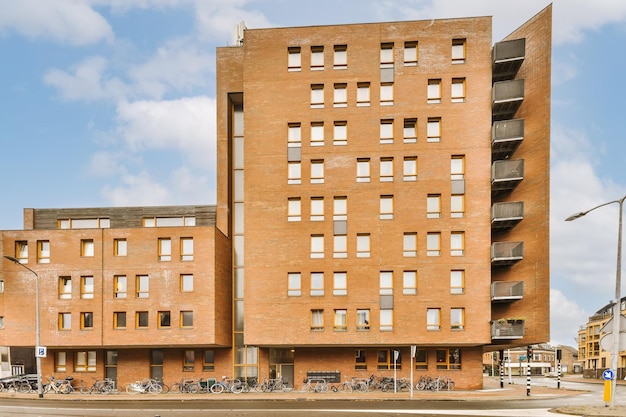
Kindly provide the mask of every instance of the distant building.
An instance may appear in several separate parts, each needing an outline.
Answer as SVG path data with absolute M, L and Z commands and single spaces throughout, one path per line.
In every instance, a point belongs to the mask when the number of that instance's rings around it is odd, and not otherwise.
M 487 373 L 493 375 L 499 375 L 500 361 L 503 360 L 503 365 L 504 375 L 521 376 L 526 376 L 529 365 L 531 370 L 531 375 L 556 376 L 559 371 L 558 366 L 561 366 L 560 373 L 565 374 L 580 373 L 581 371 L 578 365 L 577 351 L 575 348 L 560 345 L 555 347 L 547 344 L 539 344 L 531 346 L 532 352 L 530 356 L 528 354 L 528 346 L 519 347 L 505 350 L 501 352 L 489 352 L 484 354 L 483 359 L 483 364 Z M 561 358 L 559 360 L 557 352 L 560 351 Z
M 584 325 L 580 326 L 578 333 L 578 355 L 583 368 L 584 377 L 601 379 L 603 371 L 610 368 L 611 360 L 611 349 L 603 348 L 601 341 L 603 337 L 612 332 L 612 327 L 608 333 L 604 327 L 613 317 L 613 310 L 615 302 L 608 304 L 597 311 L 593 316 L 589 317 L 588 322 Z M 620 380 L 626 378 L 626 346 L 622 346 L 618 359 L 617 379 Z M 620 310 L 623 316 L 626 307 L 626 297 L 621 299 Z
M 492 46 L 491 17 L 246 30 L 238 26 L 236 46 L 217 49 L 217 206 L 201 206 L 70 209 L 25 209 L 24 230 L 0 232 L 0 251 L 23 265 L 1 258 L 0 341 L 3 373 L 34 372 L 35 272 L 40 283 L 41 343 L 49 352 L 43 360 L 44 374 L 72 374 L 78 381 L 107 376 L 122 384 L 146 377 L 163 378 L 167 383 L 185 378 L 281 378 L 297 386 L 306 378 L 322 377 L 334 382 L 348 377 L 409 376 L 412 366 L 417 373 L 451 377 L 460 389 L 482 388 L 482 353 L 549 341 L 549 178 L 551 42 L 551 5 L 499 42 Z

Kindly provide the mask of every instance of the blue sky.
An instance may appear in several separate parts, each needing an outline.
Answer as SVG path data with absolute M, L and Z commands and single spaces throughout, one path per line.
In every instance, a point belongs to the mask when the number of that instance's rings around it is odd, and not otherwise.
M 305 2 L 275 0 L 0 0 L 0 176 L 4 179 L 0 209 L 0 230 L 21 229 L 23 208 L 84 207 L 142 205 L 211 204 L 215 202 L 215 47 L 233 45 L 233 26 L 243 20 L 248 28 L 318 25 L 475 16 L 493 16 L 493 38 L 497 42 L 549 4 L 548 0 L 345 0 Z M 578 327 L 614 297 L 618 205 L 608 206 L 572 223 L 563 221 L 568 215 L 626 195 L 624 125 L 623 121 L 626 62 L 626 3 L 621 0 L 554 0 L 553 45 L 551 195 L 551 275 L 552 343 L 574 345 Z

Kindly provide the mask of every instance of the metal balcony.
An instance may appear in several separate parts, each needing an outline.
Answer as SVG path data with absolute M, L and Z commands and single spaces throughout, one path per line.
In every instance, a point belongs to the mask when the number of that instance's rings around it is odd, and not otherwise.
M 496 43 L 493 48 L 492 53 L 492 78 L 494 82 L 513 79 L 517 73 L 523 62 L 525 57 L 525 38 L 510 40 Z
M 511 230 L 514 227 L 523 219 L 524 211 L 524 202 L 499 202 L 493 204 L 491 210 L 491 226 L 492 232 L 503 232 Z
M 494 161 L 492 165 L 492 197 L 507 193 L 515 189 L 524 178 L 524 159 L 518 160 L 508 160 Z
M 501 81 L 493 83 L 492 94 L 492 118 L 494 121 L 508 119 L 512 119 L 520 106 L 524 99 L 524 79 L 518 80 Z
M 524 337 L 524 328 L 525 320 L 498 320 L 496 321 L 492 321 L 491 326 L 491 336 L 492 340 L 520 339 Z
M 492 160 L 498 160 L 507 159 L 515 152 L 522 142 L 524 138 L 524 119 L 511 119 L 509 120 L 503 120 L 494 122 L 492 126 Z
M 491 288 L 491 301 L 500 303 L 507 302 L 512 302 L 523 298 L 524 286 L 524 281 L 497 281 L 492 283 Z
M 491 266 L 508 266 L 516 263 L 523 259 L 524 251 L 524 242 L 521 241 L 517 242 L 493 242 L 491 248 Z

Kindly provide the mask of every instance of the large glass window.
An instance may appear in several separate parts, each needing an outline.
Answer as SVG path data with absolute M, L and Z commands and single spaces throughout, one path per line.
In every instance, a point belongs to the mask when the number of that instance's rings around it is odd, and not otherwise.
M 72 278 L 69 276 L 60 276 L 59 279 L 58 284 L 59 288 L 59 299 L 71 299 L 72 295 Z
M 38 250 L 38 263 L 50 263 L 50 242 L 47 240 L 41 240 L 37 242 Z
M 193 238 L 189 237 L 183 237 L 180 239 L 181 251 L 181 261 L 193 261 L 194 257 L 194 243 Z
M 92 276 L 82 276 L 81 279 L 81 298 L 84 299 L 93 299 L 94 297 L 94 277 Z
M 158 246 L 159 254 L 158 252 L 159 260 L 162 261 L 171 261 L 171 256 L 172 252 L 171 251 L 172 247 L 171 246 L 171 239 L 169 238 L 159 238 L 158 241 Z
M 127 277 L 124 275 L 118 275 L 114 277 L 114 298 L 119 299 L 123 299 L 127 298 Z
M 438 308 L 428 308 L 427 311 L 427 330 L 440 330 L 441 328 L 441 316 L 440 309 Z

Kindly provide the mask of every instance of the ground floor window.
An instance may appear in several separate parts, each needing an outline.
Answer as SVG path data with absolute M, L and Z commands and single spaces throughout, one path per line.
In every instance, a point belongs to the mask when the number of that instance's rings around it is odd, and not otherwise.
M 215 353 L 214 351 L 210 350 L 206 350 L 204 351 L 203 360 L 203 371 L 214 371 Z
M 417 348 L 415 354 L 415 369 L 418 370 L 427 370 L 428 368 L 427 357 L 427 350 L 425 349 L 421 349 Z
M 195 352 L 192 350 L 186 350 L 184 351 L 183 360 L 183 371 L 187 372 L 188 371 L 194 371 L 195 365 Z
M 79 351 L 75 352 L 74 359 L 74 372 L 96 372 L 96 368 L 97 358 L 96 351 Z
M 378 351 L 378 361 L 377 370 L 391 370 L 395 369 L 397 370 L 401 369 L 402 362 L 401 354 L 399 350 L 395 349 L 386 349 Z
M 62 351 L 64 352 L 56 352 L 55 355 L 55 372 L 66 372 L 67 368 L 67 361 L 66 352 Z
M 367 363 L 366 358 L 367 360 L 366 350 L 362 349 L 358 349 L 356 350 L 355 359 L 355 370 L 366 370 L 367 368 Z
M 437 369 L 460 370 L 461 368 L 461 350 L 458 348 L 453 348 L 449 349 L 439 349 L 436 351 Z

